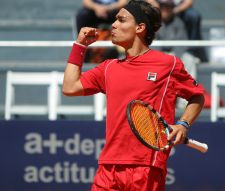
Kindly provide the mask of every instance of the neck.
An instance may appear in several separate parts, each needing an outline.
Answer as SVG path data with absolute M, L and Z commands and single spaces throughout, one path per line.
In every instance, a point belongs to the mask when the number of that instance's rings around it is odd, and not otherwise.
M 147 46 L 142 46 L 140 47 L 134 47 L 126 50 L 126 55 L 129 56 L 137 56 L 141 55 L 145 53 L 149 50 L 149 47 Z
M 125 61 L 130 62 L 134 61 L 135 59 L 142 55 L 146 53 L 150 50 L 148 46 L 145 46 L 145 47 L 138 49 L 137 48 L 133 49 L 129 49 L 125 51 L 126 53 L 126 58 L 124 58 Z

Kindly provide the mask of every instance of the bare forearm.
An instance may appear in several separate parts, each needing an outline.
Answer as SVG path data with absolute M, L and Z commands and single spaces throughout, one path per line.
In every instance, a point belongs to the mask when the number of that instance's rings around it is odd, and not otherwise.
M 184 142 L 185 138 L 187 135 L 187 133 L 189 125 L 192 125 L 200 113 L 203 107 L 204 103 L 204 96 L 202 95 L 195 95 L 197 96 L 192 96 L 188 103 L 188 104 L 184 112 L 179 121 L 180 122 L 187 122 L 188 127 L 184 127 L 181 123 L 177 123 L 174 125 L 169 125 L 173 128 L 173 132 L 170 134 L 169 139 L 169 140 L 173 140 L 174 145 L 181 144 Z M 174 139 L 175 137 L 175 141 Z
M 191 126 L 193 123 L 196 119 L 200 113 L 203 107 L 204 103 L 204 96 L 202 95 L 195 95 L 197 96 L 192 96 L 188 103 L 188 104 L 183 114 L 180 119 L 181 120 L 187 121 Z
M 95 10 L 98 5 L 97 3 L 96 3 L 92 0 L 83 0 L 83 6 L 89 9 L 94 10 Z
M 84 94 L 84 90 L 80 80 L 81 73 L 81 69 L 84 61 L 85 51 L 86 53 L 87 46 L 96 41 L 98 35 L 95 28 L 83 27 L 85 28 L 82 28 L 78 35 L 76 42 L 74 43 L 72 48 L 68 59 L 68 63 L 65 69 L 64 75 L 63 86 L 62 88 L 63 94 L 70 96 L 77 96 L 82 95 Z
M 65 70 L 64 75 L 63 88 L 63 92 L 65 95 L 72 96 L 82 95 L 83 93 L 83 88 L 81 84 L 80 79 L 81 70 L 83 63 L 85 54 L 87 47 L 82 44 L 75 42 L 72 47 L 70 54 L 68 58 L 68 63 Z
M 175 13 L 173 14 L 177 14 L 181 12 L 186 10 L 192 6 L 193 2 L 193 0 L 186 0 L 184 1 L 180 4 L 174 8 L 173 12 Z
M 79 66 L 69 63 L 68 63 L 65 70 L 64 74 L 63 87 L 63 91 L 64 95 L 71 96 L 76 96 L 83 95 L 83 89 L 82 85 L 80 81 L 81 68 Z
M 83 6 L 89 9 L 96 11 L 96 9 L 104 8 L 106 10 L 110 11 L 115 9 L 119 9 L 126 5 L 127 4 L 127 0 L 120 0 L 114 3 L 107 5 L 100 4 L 93 2 L 95 1 L 89 0 L 84 0 L 83 2 Z

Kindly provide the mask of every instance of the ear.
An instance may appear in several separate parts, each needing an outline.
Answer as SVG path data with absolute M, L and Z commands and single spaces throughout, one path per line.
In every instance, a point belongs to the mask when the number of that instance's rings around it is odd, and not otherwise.
M 144 30 L 145 32 L 146 26 L 144 23 L 139 23 L 141 24 L 138 24 L 136 31 L 138 33 L 142 33 Z

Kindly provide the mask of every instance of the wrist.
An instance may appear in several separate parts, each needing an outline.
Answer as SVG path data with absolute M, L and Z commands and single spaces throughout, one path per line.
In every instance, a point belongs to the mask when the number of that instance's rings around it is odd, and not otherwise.
M 180 120 L 176 122 L 175 125 L 180 125 L 184 126 L 187 130 L 189 130 L 191 126 L 188 122 L 183 120 Z
M 75 44 L 82 47 L 86 49 L 87 47 L 87 46 L 77 41 L 75 41 L 73 45 Z
M 70 54 L 68 58 L 68 63 L 76 65 L 80 67 L 82 67 L 84 61 L 84 57 L 86 52 L 87 47 L 83 45 L 76 42 L 75 42 L 72 47 Z

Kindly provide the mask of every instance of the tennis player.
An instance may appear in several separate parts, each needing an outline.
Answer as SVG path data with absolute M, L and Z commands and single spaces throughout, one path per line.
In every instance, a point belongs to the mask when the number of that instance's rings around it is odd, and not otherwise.
M 97 29 L 93 28 L 82 28 L 78 35 L 77 39 L 72 48 L 64 74 L 63 91 L 65 95 L 72 96 L 91 95 L 100 92 L 106 94 L 107 102 L 106 133 L 106 143 L 100 156 L 99 161 L 99 167 L 96 173 L 91 191 L 161 191 L 165 190 L 165 185 L 167 161 L 169 155 L 170 149 L 164 152 L 151 150 L 145 146 L 135 137 L 130 128 L 126 116 L 126 109 L 127 105 L 131 100 L 136 99 L 142 100 L 152 105 L 172 127 L 174 129 L 169 138 L 175 145 L 183 142 L 189 128 L 193 123 L 199 114 L 203 106 L 204 101 L 203 92 L 203 87 L 199 84 L 187 73 L 181 60 L 177 57 L 154 50 L 149 47 L 153 40 L 156 32 L 160 28 L 161 22 L 161 16 L 160 11 L 144 1 L 138 0 L 131 0 L 124 8 L 120 9 L 112 26 L 112 42 L 124 48 L 126 55 L 124 59 L 112 59 L 106 60 L 91 70 L 81 73 L 86 47 L 97 40 Z M 177 97 L 185 98 L 189 102 L 183 114 L 178 122 L 175 122 L 175 105 Z

